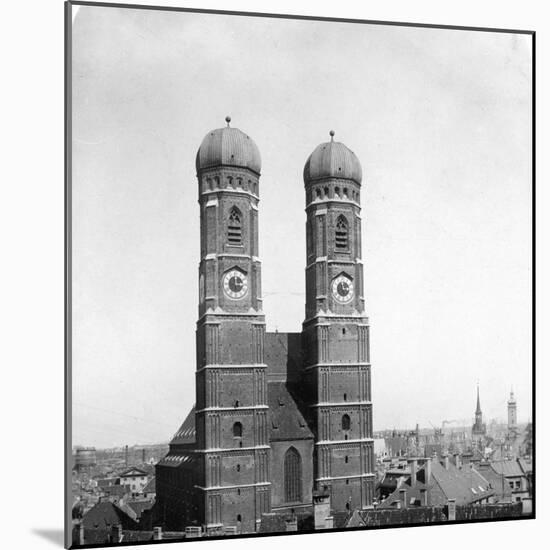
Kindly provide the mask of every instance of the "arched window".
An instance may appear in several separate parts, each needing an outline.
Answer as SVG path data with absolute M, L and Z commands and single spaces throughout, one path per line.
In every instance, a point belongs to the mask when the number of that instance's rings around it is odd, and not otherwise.
M 233 207 L 230 212 L 228 222 L 227 233 L 228 243 L 232 245 L 242 245 L 242 217 L 241 213 L 237 207 Z
M 294 447 L 290 447 L 285 454 L 284 463 L 284 486 L 285 502 L 294 502 L 301 501 L 302 497 L 302 461 L 299 452 Z
M 343 216 L 339 216 L 337 220 L 335 234 L 335 245 L 337 249 L 343 250 L 348 248 L 348 224 L 346 218 Z
M 350 429 L 351 421 L 349 415 L 345 414 L 342 417 L 342 430 L 345 431 L 349 431 Z
M 242 438 L 242 425 L 240 422 L 236 422 L 233 426 L 233 437 L 238 438 Z

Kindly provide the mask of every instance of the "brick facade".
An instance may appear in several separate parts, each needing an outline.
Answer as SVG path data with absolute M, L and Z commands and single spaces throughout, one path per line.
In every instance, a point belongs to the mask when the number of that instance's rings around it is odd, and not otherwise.
M 358 160 L 344 145 L 332 141 L 317 148 L 308 160 L 305 171 L 307 224 L 306 313 L 302 334 L 266 334 L 261 295 L 261 268 L 258 230 L 260 153 L 247 135 L 229 126 L 207 134 L 196 157 L 201 226 L 201 257 L 199 267 L 199 308 L 196 335 L 196 406 L 173 439 L 168 455 L 157 465 L 157 520 L 170 529 L 182 529 L 193 523 L 213 532 L 223 527 L 235 526 L 238 532 L 256 532 L 263 514 L 273 511 L 300 513 L 311 512 L 313 490 L 329 490 L 334 512 L 370 507 L 374 496 L 374 468 L 368 320 L 365 316 L 359 201 L 361 176 Z M 343 164 L 339 174 L 311 169 L 328 161 L 319 157 L 329 154 L 328 165 Z

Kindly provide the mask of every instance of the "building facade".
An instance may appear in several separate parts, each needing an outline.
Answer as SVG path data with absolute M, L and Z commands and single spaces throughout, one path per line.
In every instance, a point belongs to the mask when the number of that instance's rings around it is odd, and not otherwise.
M 257 532 L 265 513 L 311 515 L 314 492 L 320 490 L 330 495 L 332 512 L 368 508 L 374 499 L 374 465 L 368 319 L 365 314 L 361 252 L 360 194 L 362 175 L 359 160 L 346 146 L 331 139 L 315 148 L 304 168 L 307 246 L 305 321 L 301 333 L 266 333 L 262 302 L 258 226 L 261 159 L 258 148 L 250 137 L 230 125 L 230 118 L 226 118 L 227 126 L 207 133 L 196 156 L 201 228 L 201 256 L 199 266 L 199 308 L 196 335 L 196 403 L 171 442 L 169 453 L 156 467 L 156 521 L 175 531 L 195 524 L 212 533 L 234 528 L 237 532 Z

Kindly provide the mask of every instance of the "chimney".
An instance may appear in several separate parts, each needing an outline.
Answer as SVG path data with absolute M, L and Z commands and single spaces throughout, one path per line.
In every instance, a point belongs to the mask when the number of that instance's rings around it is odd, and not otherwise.
M 457 468 L 457 469 L 461 469 L 462 467 L 461 461 L 461 457 L 459 453 L 455 454 L 455 464 Z
M 85 533 L 84 526 L 82 521 L 80 521 L 79 526 L 79 545 L 84 545 L 85 543 Z
M 111 529 L 111 534 L 112 542 L 116 543 L 120 543 L 122 538 L 122 525 L 120 524 L 116 524 L 118 525 L 113 525 Z
M 155 526 L 153 529 L 154 533 L 153 536 L 153 540 L 162 540 L 162 527 L 159 526 Z
M 411 487 L 415 487 L 417 479 L 418 463 L 417 459 L 416 458 L 411 461 Z
M 297 527 L 297 519 L 294 515 L 294 517 L 286 520 L 286 531 L 289 532 L 293 532 L 298 530 Z
M 321 491 L 314 491 L 313 496 L 314 525 L 316 529 L 326 529 L 327 519 L 330 515 L 330 494 L 327 488 Z
M 128 464 L 128 445 L 126 445 L 125 448 L 125 465 L 127 468 Z
M 400 501 L 403 509 L 407 507 L 406 496 L 406 489 L 400 489 L 399 491 L 400 497 Z
M 456 521 L 456 499 L 453 498 L 448 500 L 448 521 Z
M 446 470 L 449 470 L 449 458 L 448 454 L 444 456 L 444 466 Z
M 430 458 L 427 458 L 425 464 L 425 484 L 429 484 L 431 481 L 432 467 L 432 463 Z
M 423 488 L 421 490 L 420 488 L 421 498 L 421 505 L 424 506 L 428 506 L 428 493 L 427 489 Z

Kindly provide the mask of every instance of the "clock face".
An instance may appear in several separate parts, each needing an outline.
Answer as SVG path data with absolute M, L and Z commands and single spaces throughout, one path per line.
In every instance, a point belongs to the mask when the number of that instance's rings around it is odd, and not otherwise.
M 239 299 L 245 296 L 248 290 L 248 286 L 247 277 L 241 272 L 237 270 L 231 270 L 224 275 L 223 282 L 224 291 L 227 296 L 232 299 Z
M 342 303 L 347 303 L 351 301 L 354 295 L 354 290 L 353 281 L 348 277 L 344 275 L 340 275 L 332 281 L 332 292 L 333 296 L 337 302 Z

